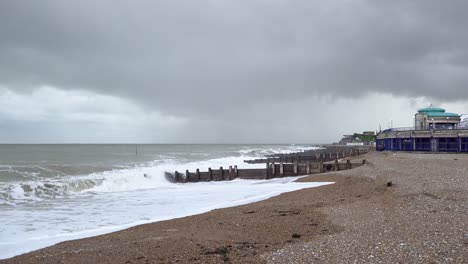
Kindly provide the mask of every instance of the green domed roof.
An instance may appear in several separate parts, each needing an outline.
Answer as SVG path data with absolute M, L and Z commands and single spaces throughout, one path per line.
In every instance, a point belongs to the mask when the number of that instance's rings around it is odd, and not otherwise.
M 446 110 L 442 108 L 430 107 L 426 108 L 423 108 L 418 110 L 419 113 L 423 113 L 436 112 L 444 113 Z
M 445 112 L 446 110 L 442 108 L 430 107 L 426 108 L 423 108 L 418 110 L 418 113 L 422 113 L 425 114 L 430 117 L 461 117 L 458 114 Z

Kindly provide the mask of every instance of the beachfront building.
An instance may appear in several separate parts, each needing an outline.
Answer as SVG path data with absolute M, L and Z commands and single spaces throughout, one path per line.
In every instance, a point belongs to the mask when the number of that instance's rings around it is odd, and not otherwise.
M 415 115 L 414 122 L 414 127 L 410 128 L 391 128 L 380 132 L 376 137 L 376 149 L 380 151 L 386 150 L 389 151 L 412 151 L 435 152 L 468 152 L 468 129 L 460 128 L 460 115 L 446 112 L 445 109 L 432 107 L 419 109 Z
M 461 120 L 460 115 L 453 113 L 447 113 L 445 109 L 432 107 L 429 107 L 418 110 L 418 113 L 415 114 L 415 130 L 441 129 L 456 129 L 459 124 Z

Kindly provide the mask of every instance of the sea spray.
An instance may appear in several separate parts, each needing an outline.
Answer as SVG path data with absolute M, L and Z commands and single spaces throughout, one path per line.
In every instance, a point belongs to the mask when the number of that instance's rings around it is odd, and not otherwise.
M 234 145 L 218 146 L 189 145 L 185 146 L 151 146 L 139 145 L 139 157 L 132 157 L 127 150 L 118 146 L 120 152 L 116 153 L 104 154 L 100 146 L 80 147 L 82 152 L 77 151 L 67 146 L 63 147 L 75 154 L 74 159 L 51 156 L 49 161 L 44 159 L 48 151 L 35 160 L 28 156 L 28 161 L 5 161 L 10 164 L 1 164 L 0 176 L 6 175 L 1 170 L 21 171 L 15 178 L 0 182 L 0 238 L 0 258 L 6 258 L 67 240 L 107 233 L 139 224 L 185 216 L 208 211 L 217 208 L 232 206 L 260 200 L 285 192 L 316 186 L 318 183 L 292 183 L 293 178 L 274 179 L 265 181 L 256 181 L 236 180 L 225 182 L 174 184 L 167 182 L 164 178 L 164 171 L 205 170 L 222 166 L 237 165 L 243 168 L 265 166 L 261 164 L 250 165 L 242 163 L 244 159 L 258 158 L 273 151 L 292 151 L 296 149 L 313 148 L 313 146 L 238 146 Z M 91 150 L 103 154 L 99 161 L 80 157 Z M 48 147 L 44 149 L 59 148 L 54 152 L 62 152 L 61 146 Z M 114 147 L 104 146 L 103 148 L 115 150 Z

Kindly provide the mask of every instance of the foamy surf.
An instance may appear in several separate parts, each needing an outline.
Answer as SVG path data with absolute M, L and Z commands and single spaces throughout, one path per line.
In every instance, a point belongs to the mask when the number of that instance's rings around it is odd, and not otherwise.
M 153 153 L 157 160 L 129 162 L 94 164 L 90 165 L 74 164 L 69 157 L 66 164 L 50 164 L 41 160 L 39 166 L 35 164 L 29 165 L 24 162 L 18 165 L 0 164 L 0 170 L 8 170 L 11 177 L 0 183 L 0 238 L 0 258 L 7 258 L 65 241 L 112 232 L 140 224 L 176 218 L 206 212 L 213 209 L 239 205 L 266 199 L 284 192 L 319 186 L 327 183 L 293 183 L 293 178 L 287 178 L 258 181 L 237 180 L 226 182 L 213 182 L 178 184 L 172 184 L 165 180 L 164 172 L 181 171 L 224 167 L 237 164 L 240 168 L 249 168 L 264 167 L 262 164 L 244 164 L 243 160 L 261 157 L 273 151 L 281 151 L 281 146 L 251 146 L 218 146 L 220 147 L 207 146 L 208 151 L 201 146 L 177 146 L 177 151 Z M 289 152 L 306 148 L 288 145 L 283 147 Z M 55 162 L 60 157 L 53 157 Z
M 252 156 L 240 156 L 238 157 L 227 157 L 194 162 L 182 163 L 172 160 L 155 161 L 148 164 L 134 166 L 130 168 L 116 169 L 94 173 L 87 175 L 65 176 L 53 178 L 38 178 L 32 181 L 8 182 L 0 185 L 0 204 L 6 204 L 13 205 L 19 203 L 29 203 L 51 199 L 73 196 L 81 193 L 92 192 L 96 193 L 103 192 L 120 192 L 145 189 L 159 188 L 171 184 L 163 177 L 165 172 L 173 172 L 174 170 L 185 171 L 185 169 L 194 170 L 198 168 L 206 171 L 208 167 L 217 168 L 222 166 L 242 164 L 241 167 L 246 168 L 255 168 L 264 166 L 257 164 L 243 164 L 243 160 L 252 158 Z
M 1 214 L 9 220 L 6 224 L 9 230 L 2 228 L 2 242 L 0 242 L 0 259 L 7 258 L 55 244 L 63 241 L 93 236 L 112 232 L 141 224 L 187 216 L 206 212 L 215 209 L 241 205 L 266 199 L 287 192 L 324 185 L 332 183 L 294 183 L 295 178 L 282 178 L 258 182 L 259 181 L 236 180 L 229 182 L 216 182 L 189 184 L 179 184 L 169 185 L 164 188 L 140 190 L 125 192 L 103 193 L 99 195 L 91 196 L 75 197 L 73 201 L 69 200 L 58 204 L 49 205 L 48 210 L 26 211 L 6 211 Z M 86 203 L 80 202 L 84 199 L 88 200 Z M 21 218 L 23 222 L 16 222 Z

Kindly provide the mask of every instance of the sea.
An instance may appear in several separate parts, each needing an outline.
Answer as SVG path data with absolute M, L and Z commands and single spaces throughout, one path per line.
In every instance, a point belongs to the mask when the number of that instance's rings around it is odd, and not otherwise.
M 268 154 L 297 152 L 318 148 L 313 145 L 202 145 L 156 144 L 134 145 L 130 144 L 88 145 L 75 144 L 65 145 L 55 144 L 47 145 L 8 144 L 0 146 L 0 260 L 56 244 L 60 242 L 108 233 L 142 224 L 182 217 L 206 212 L 214 209 L 235 206 L 260 201 L 287 192 L 324 185 L 329 183 L 295 183 L 293 177 L 264 180 L 237 180 L 218 182 L 186 183 L 170 183 L 165 178 L 164 173 L 178 171 L 183 172 L 187 169 L 205 171 L 209 168 L 227 167 L 236 165 L 240 168 L 263 168 L 265 164 L 245 164 L 243 160 L 263 157 Z

